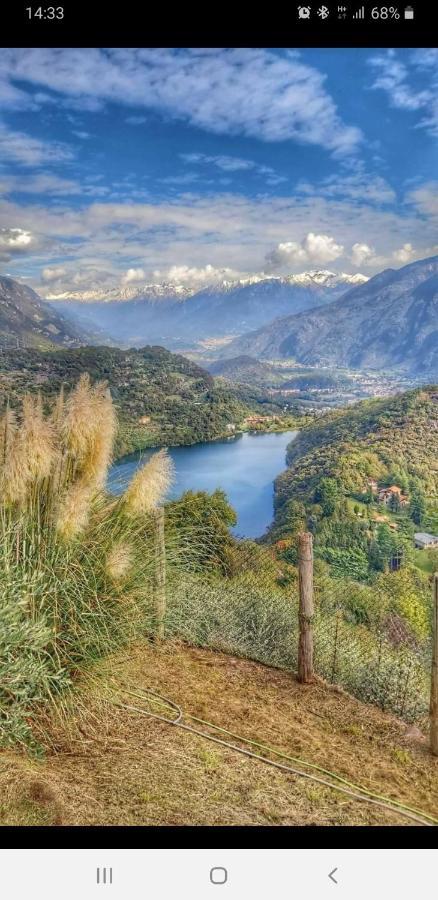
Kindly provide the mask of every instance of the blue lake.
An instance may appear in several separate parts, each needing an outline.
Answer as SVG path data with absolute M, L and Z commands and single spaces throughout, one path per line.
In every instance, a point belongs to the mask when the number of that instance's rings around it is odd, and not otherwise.
M 168 498 L 177 498 L 187 490 L 212 492 L 219 487 L 224 490 L 238 517 L 237 526 L 232 530 L 241 537 L 260 537 L 270 524 L 273 517 L 273 480 L 285 467 L 286 447 L 298 433 L 294 431 L 280 433 L 248 433 L 221 441 L 171 448 L 169 452 L 174 462 L 176 479 Z M 116 494 L 123 491 L 137 468 L 145 463 L 155 451 L 147 450 L 124 458 L 112 466 L 107 487 Z

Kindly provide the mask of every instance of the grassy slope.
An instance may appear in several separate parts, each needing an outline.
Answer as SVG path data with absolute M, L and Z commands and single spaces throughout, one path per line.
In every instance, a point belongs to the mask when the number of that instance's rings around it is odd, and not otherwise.
M 68 738 L 65 724 L 58 728 L 57 749 L 39 763 L 10 752 L 0 754 L 0 824 L 252 825 L 261 824 L 275 825 L 408 824 L 401 816 L 355 800 L 303 778 L 288 775 L 200 738 L 132 712 L 113 707 L 104 724 L 99 683 L 88 692 L 83 689 L 79 711 Z M 302 688 L 289 674 L 212 651 L 189 649 L 182 645 L 167 644 L 158 650 L 142 644 L 106 664 L 118 687 L 122 682 L 134 688 L 152 688 L 181 704 L 185 710 L 248 737 L 276 746 L 285 752 L 322 765 L 373 790 L 438 816 L 438 759 L 431 758 L 421 737 L 410 735 L 407 725 L 322 683 Z

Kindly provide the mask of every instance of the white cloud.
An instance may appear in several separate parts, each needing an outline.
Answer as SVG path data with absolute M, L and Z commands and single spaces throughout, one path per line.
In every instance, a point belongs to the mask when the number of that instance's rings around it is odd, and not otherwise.
M 214 167 L 226 173 L 233 173 L 245 171 L 250 171 L 259 176 L 265 179 L 266 183 L 271 186 L 275 186 L 286 181 L 287 178 L 276 173 L 275 169 L 269 166 L 257 163 L 253 160 L 227 155 L 208 155 L 201 153 L 181 153 L 180 158 L 189 165 L 197 165 Z M 183 176 L 178 179 L 182 184 Z M 196 179 L 197 175 L 195 174 L 192 178 Z
M 401 109 L 410 110 L 420 110 L 431 98 L 430 90 L 413 90 L 408 82 L 409 68 L 397 58 L 393 49 L 385 53 L 371 58 L 370 63 L 378 73 L 372 86 L 375 89 L 381 89 L 388 93 L 392 105 Z
M 365 264 L 367 265 L 372 263 L 376 256 L 375 250 L 366 243 L 357 242 L 352 246 L 351 260 L 354 266 L 358 266 L 359 267 Z
M 7 228 L 8 227 L 0 228 L 0 260 L 7 261 L 12 258 L 13 255 L 27 253 L 31 250 L 34 239 L 32 234 L 28 231 L 17 227 Z
M 242 276 L 242 273 L 226 267 L 220 268 L 216 268 L 209 263 L 203 267 L 192 267 L 185 265 L 172 266 L 166 271 L 154 270 L 153 275 L 154 280 L 159 281 L 172 282 L 192 287 L 200 287 L 210 285 L 225 280 L 235 280 Z
M 41 276 L 41 280 L 45 283 L 49 283 L 61 280 L 63 278 L 67 275 L 68 271 L 65 267 L 45 267 L 42 271 Z
M 119 288 L 124 283 L 120 273 L 110 267 L 106 262 L 96 259 L 83 259 L 80 264 L 76 263 L 72 265 L 47 267 L 41 271 L 40 283 L 35 282 L 35 287 L 42 295 L 52 299 L 61 294 L 77 291 L 97 291 L 114 287 Z
M 161 184 L 173 185 L 182 186 L 186 185 L 193 184 L 199 180 L 199 176 L 198 173 L 190 172 L 186 172 L 179 175 L 169 176 L 165 176 L 158 179 Z
M 117 297 L 117 292 L 129 285 L 159 283 L 180 284 L 195 291 L 226 280 L 231 281 L 247 276 L 248 273 L 225 267 L 220 268 L 209 264 L 203 266 L 175 265 L 160 269 L 133 268 L 121 273 L 97 259 L 92 260 L 84 260 L 81 266 L 57 267 L 48 267 L 42 270 L 40 284 L 35 283 L 36 289 L 50 299 L 63 294 L 76 291 L 97 293 L 105 289 L 111 289 Z
M 394 50 L 371 57 L 369 61 L 377 74 L 371 88 L 386 91 L 391 107 L 411 112 L 424 112 L 424 117 L 418 121 L 416 127 L 425 128 L 432 136 L 438 136 L 438 55 L 435 50 L 421 49 L 412 53 L 405 63 L 401 61 Z M 425 76 L 426 86 L 420 86 L 419 81 Z
M 32 175 L 0 175 L 0 193 L 7 195 L 14 192 L 26 194 L 43 194 L 50 196 L 65 196 L 78 194 L 82 193 L 83 189 L 78 183 L 72 180 L 59 177 L 49 173 L 40 172 Z
M 3 82 L 27 84 L 60 94 L 64 102 L 75 108 L 98 109 L 110 101 L 140 108 L 150 108 L 217 134 L 241 134 L 267 141 L 294 141 L 322 146 L 334 153 L 348 154 L 355 150 L 362 138 L 360 129 L 343 122 L 333 99 L 328 92 L 323 73 L 301 61 L 297 53 L 290 52 L 285 56 L 263 49 L 200 50 L 196 49 L 37 49 L 30 50 L 6 49 L 2 51 L 1 69 Z M 17 97 L 17 103 L 24 103 L 27 95 L 23 89 Z
M 211 156 L 200 153 L 181 153 L 180 158 L 186 163 L 192 165 L 199 165 L 199 164 L 215 166 L 223 171 L 232 172 L 253 169 L 257 168 L 257 164 L 250 160 L 224 155 L 219 155 Z
M 298 182 L 297 190 L 310 196 L 321 196 L 329 198 L 344 198 L 356 202 L 380 205 L 384 204 L 393 203 L 396 199 L 395 191 L 383 177 L 371 174 L 365 171 L 360 171 L 350 175 L 337 173 L 328 177 L 318 184 L 312 184 L 306 181 Z
M 438 181 L 436 182 L 429 182 L 411 191 L 407 196 L 407 202 L 412 204 L 424 215 L 432 218 L 438 216 Z
M 126 284 L 134 282 L 140 282 L 145 280 L 145 274 L 144 269 L 140 268 L 129 268 L 123 276 L 122 279 L 122 283 Z
M 146 123 L 147 119 L 147 117 L 143 116 L 137 116 L 133 115 L 132 116 L 128 116 L 125 120 L 127 124 L 134 125 L 140 125 Z
M 80 205 L 61 203 L 48 207 L 40 203 L 21 204 L 5 200 L 0 205 L 0 229 L 20 229 L 32 235 L 32 242 L 23 249 L 14 274 L 34 276 L 35 268 L 66 266 L 70 285 L 80 287 L 119 286 L 128 269 L 143 269 L 147 281 L 154 280 L 153 271 L 160 270 L 163 278 L 184 276 L 187 270 L 195 278 L 206 269 L 206 261 L 214 269 L 231 278 L 279 268 L 291 273 L 317 267 L 341 269 L 348 272 L 363 268 L 351 261 L 353 245 L 366 245 L 374 255 L 367 253 L 366 266 L 369 275 L 387 266 L 402 265 L 393 255 L 410 243 L 417 259 L 432 255 L 436 244 L 436 225 L 432 217 L 420 214 L 411 202 L 400 216 L 395 210 L 316 196 L 248 197 L 230 193 L 208 195 L 188 193 L 160 202 L 94 202 Z M 268 268 L 263 262 L 268 255 Z
M 393 256 L 394 260 L 403 264 L 406 264 L 415 258 L 416 253 L 414 249 L 410 243 L 405 243 L 402 247 L 397 250 L 393 251 Z
M 301 242 L 291 241 L 279 243 L 275 249 L 266 255 L 266 262 L 269 269 L 274 270 L 297 264 L 323 265 L 336 259 L 343 254 L 344 247 L 336 242 L 332 237 L 324 234 L 316 234 L 309 232 Z
M 27 247 L 32 242 L 32 237 L 30 233 L 17 228 L 11 229 L 2 229 L 1 234 L 2 234 L 2 238 L 6 245 L 15 248 Z
M 0 158 L 7 161 L 11 161 L 24 166 L 36 166 L 62 162 L 71 159 L 73 154 L 70 149 L 64 145 L 57 143 L 47 143 L 23 133 L 8 129 L 5 124 L 0 123 Z
M 386 255 L 379 255 L 374 248 L 364 243 L 355 243 L 352 248 L 351 256 L 351 260 L 354 266 L 361 266 L 372 267 L 375 269 L 381 269 L 396 264 L 403 265 L 407 264 L 415 259 L 421 259 L 433 254 L 433 248 L 424 248 L 421 250 L 415 250 L 410 242 L 406 242 L 402 247 L 394 249 L 392 252 Z

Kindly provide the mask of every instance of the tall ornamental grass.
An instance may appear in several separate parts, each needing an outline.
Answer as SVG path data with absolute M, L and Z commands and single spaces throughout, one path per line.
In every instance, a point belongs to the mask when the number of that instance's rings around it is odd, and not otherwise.
M 19 416 L 7 407 L 0 420 L 0 745 L 32 743 L 31 713 L 39 703 L 60 702 L 63 690 L 71 684 L 74 676 L 97 659 L 154 628 L 154 518 L 151 514 L 164 495 L 172 479 L 172 464 L 165 450 L 157 453 L 138 471 L 126 492 L 116 499 L 104 491 L 116 433 L 116 417 L 108 387 L 102 383 L 93 385 L 85 374 L 65 400 L 62 391 L 52 409 L 44 410 L 41 397 L 25 396 Z

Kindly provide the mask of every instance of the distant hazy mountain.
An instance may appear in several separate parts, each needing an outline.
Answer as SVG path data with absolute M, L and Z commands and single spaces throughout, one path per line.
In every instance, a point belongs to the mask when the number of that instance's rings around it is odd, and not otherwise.
M 396 271 L 389 269 L 347 292 L 339 299 L 325 307 L 278 319 L 270 324 L 240 338 L 228 345 L 223 355 L 234 356 L 244 354 L 259 358 L 294 358 L 301 363 L 374 369 L 393 368 L 418 373 L 433 373 L 438 371 L 438 256 L 413 263 Z
M 55 345 L 68 346 L 78 346 L 86 341 L 86 336 L 80 327 L 74 325 L 54 309 L 50 304 L 43 302 L 31 288 L 5 276 L 0 276 L 0 346 L 13 346 L 17 340 L 26 346 L 44 348 Z
M 286 276 L 257 276 L 236 282 L 225 282 L 196 292 L 190 291 L 182 285 L 146 285 L 142 287 L 127 287 L 122 293 L 113 291 L 75 293 L 70 295 L 48 295 L 53 307 L 86 327 L 103 329 L 118 344 L 138 346 L 153 342 L 171 347 L 194 346 L 200 341 L 210 338 L 239 335 L 265 324 L 282 315 L 300 312 L 334 300 L 353 285 L 365 283 L 366 277 L 360 274 L 352 275 L 323 271 Z

